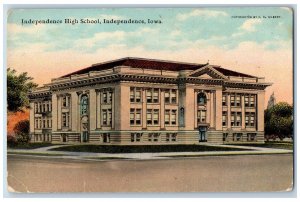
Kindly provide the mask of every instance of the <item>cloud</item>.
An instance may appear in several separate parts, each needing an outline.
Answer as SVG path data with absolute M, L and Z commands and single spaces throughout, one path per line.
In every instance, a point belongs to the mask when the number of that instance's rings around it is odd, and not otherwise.
M 114 32 L 100 32 L 93 35 L 94 36 L 90 38 L 80 39 L 75 42 L 75 47 L 83 47 L 81 46 L 88 47 L 92 47 L 96 45 L 98 43 L 108 41 L 106 40 L 120 41 L 124 40 L 126 33 L 127 32 L 121 31 L 116 31 Z
M 241 29 L 246 31 L 253 32 L 255 31 L 255 26 L 262 23 L 261 19 L 249 19 L 245 21 L 240 28 Z
M 23 34 L 37 34 L 43 31 L 45 31 L 46 25 L 42 24 L 36 25 L 24 26 L 12 23 L 8 23 L 7 27 L 8 35 L 8 36 L 12 35 Z
M 226 12 L 222 11 L 207 10 L 203 9 L 196 9 L 189 13 L 179 14 L 178 14 L 176 18 L 180 21 L 184 21 L 188 19 L 188 18 L 200 16 L 201 17 L 205 17 L 210 18 L 208 17 L 213 17 L 228 16 L 228 14 Z

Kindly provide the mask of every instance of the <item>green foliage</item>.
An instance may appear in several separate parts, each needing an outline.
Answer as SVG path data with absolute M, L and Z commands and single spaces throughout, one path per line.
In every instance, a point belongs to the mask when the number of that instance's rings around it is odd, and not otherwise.
M 31 81 L 33 78 L 28 76 L 26 71 L 18 75 L 16 75 L 16 70 L 9 68 L 7 70 L 7 107 L 8 111 L 13 111 L 13 112 L 17 111 L 21 111 L 23 107 L 29 107 L 29 102 L 27 94 L 30 93 L 28 92 L 38 86 L 37 84 Z
M 23 121 L 19 121 L 15 126 L 14 129 L 13 129 L 16 135 L 17 144 L 18 143 L 25 144 L 29 142 L 30 141 L 29 128 L 29 120 L 21 120 Z
M 280 102 L 269 109 L 265 110 L 265 132 L 266 136 L 271 136 L 278 137 L 282 139 L 286 137 L 293 137 L 293 107 L 287 103 L 283 102 Z

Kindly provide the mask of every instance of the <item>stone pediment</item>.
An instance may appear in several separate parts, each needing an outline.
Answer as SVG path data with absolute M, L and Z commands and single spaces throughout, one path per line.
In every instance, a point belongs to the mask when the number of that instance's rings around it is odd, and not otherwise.
M 228 79 L 227 77 L 215 69 L 214 70 L 213 66 L 207 65 L 207 66 L 200 68 L 190 73 L 188 76 L 193 77 L 201 78 L 206 79 Z

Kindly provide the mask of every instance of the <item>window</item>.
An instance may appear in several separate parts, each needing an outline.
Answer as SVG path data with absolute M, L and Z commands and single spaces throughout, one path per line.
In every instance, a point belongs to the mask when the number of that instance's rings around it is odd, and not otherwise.
M 153 123 L 154 125 L 158 125 L 159 123 L 159 110 L 158 109 L 154 109 L 153 112 Z
M 107 101 L 107 93 L 105 91 L 103 94 L 103 103 L 107 103 L 108 99 Z
M 175 104 L 176 102 L 177 104 L 177 94 L 176 90 L 171 90 L 171 103 Z
M 222 96 L 222 104 L 223 106 L 227 106 L 227 96 L 228 95 L 224 94 Z
M 148 141 L 153 142 L 159 142 L 160 140 L 160 133 L 149 133 L 148 136 Z
M 112 103 L 112 92 L 107 92 L 108 102 L 108 103 Z
M 88 112 L 88 99 L 87 95 L 83 95 L 81 98 L 80 106 L 81 110 L 80 111 L 81 115 L 87 114 Z
M 62 106 L 65 107 L 69 107 L 69 106 L 70 102 L 69 104 L 70 100 L 70 97 L 68 96 L 64 96 L 62 100 Z
M 148 108 L 147 113 L 147 125 L 152 125 L 152 110 L 149 110 Z
M 159 101 L 159 90 L 158 89 L 154 89 L 153 92 L 153 103 L 158 103 Z
M 236 106 L 237 107 L 241 106 L 241 95 L 239 94 L 231 94 L 230 96 L 230 100 L 231 106 Z
M 254 127 L 255 125 L 255 112 L 246 112 L 245 115 L 245 125 L 248 127 Z
M 141 123 L 141 109 L 137 109 L 131 108 L 130 111 L 130 125 L 140 125 Z
M 242 133 L 233 133 L 233 141 L 242 141 Z
M 201 123 L 206 123 L 206 110 L 198 110 L 197 115 L 197 120 L 198 124 Z
M 223 141 L 227 141 L 228 135 L 228 133 L 223 133 Z
M 47 128 L 50 128 L 50 122 L 47 118 Z
M 242 119 L 241 115 L 241 112 L 231 112 L 231 126 L 241 126 L 241 117 Z
M 131 133 L 131 142 L 141 142 L 142 133 Z
M 38 128 L 42 128 L 42 122 L 41 118 L 37 118 L 39 119 L 39 124 Z
M 43 128 L 46 128 L 46 121 L 47 120 L 43 119 Z
M 136 89 L 135 98 L 135 102 L 141 102 L 141 90 L 140 89 Z
M 170 110 L 165 110 L 165 125 L 169 125 L 170 123 Z
M 250 98 L 250 107 L 254 107 L 255 105 L 255 95 L 251 95 Z
M 111 126 L 112 124 L 112 110 L 110 109 L 103 109 L 102 112 L 102 125 L 107 126 Z
M 247 141 L 256 141 L 256 133 L 248 133 L 247 136 Z
M 227 112 L 223 111 L 222 114 L 222 126 L 227 126 Z
M 166 141 L 169 142 L 176 142 L 177 140 L 177 133 L 167 133 L 166 136 Z
M 177 110 L 165 110 L 165 125 L 176 125 L 177 123 Z
M 168 90 L 170 89 L 166 90 L 165 91 L 165 103 L 168 104 L 176 104 L 177 102 L 177 90 L 175 89 Z
M 148 89 L 146 94 L 147 102 L 148 103 L 158 103 L 159 101 L 159 89 Z
M 108 133 L 103 133 L 103 142 L 106 143 L 110 143 L 110 134 Z
M 36 117 L 35 122 L 35 128 L 38 128 L 38 119 Z
M 171 91 L 167 90 L 165 92 L 165 103 L 170 103 L 170 92 Z
M 198 93 L 197 97 L 197 101 L 198 105 L 205 105 L 206 103 L 206 98 L 205 94 L 201 92 L 202 93 Z
M 38 113 L 38 104 L 36 103 L 34 103 L 34 107 L 35 113 Z
M 159 109 L 147 109 L 147 125 L 158 125 L 159 123 Z
M 102 93 L 102 103 L 107 104 L 108 104 L 112 103 L 112 91 L 106 91 Z
M 249 95 L 245 95 L 245 107 L 255 107 L 255 95 L 251 94 L 247 94 Z
M 63 112 L 62 115 L 62 127 L 69 127 L 69 120 L 70 116 L 69 118 L 69 112 Z
M 172 125 L 176 125 L 176 124 L 177 110 L 172 110 L 171 113 L 171 123 Z

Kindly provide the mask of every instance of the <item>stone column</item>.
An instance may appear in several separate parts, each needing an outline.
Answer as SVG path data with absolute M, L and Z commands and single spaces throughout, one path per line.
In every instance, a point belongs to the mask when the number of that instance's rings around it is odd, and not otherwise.
M 242 117 L 241 124 L 242 122 L 241 127 L 243 129 L 245 129 L 245 98 L 243 94 L 241 96 L 241 104 L 242 114 L 241 112 Z
M 146 92 L 147 92 L 145 88 L 143 88 L 142 93 L 142 128 L 146 128 L 147 126 L 147 107 Z
M 94 131 L 96 128 L 96 93 L 94 89 L 91 89 L 89 92 L 89 123 L 90 131 Z
M 211 124 L 209 125 L 213 128 L 215 128 L 215 118 L 216 120 L 215 111 L 215 94 L 214 90 L 211 94 L 210 105 L 210 110 L 211 114 L 210 121 Z
M 165 103 L 164 94 L 164 90 L 161 90 L 160 88 L 160 126 L 161 128 L 165 128 L 165 119 L 164 121 L 165 117 Z
M 230 94 L 227 94 L 227 110 L 228 108 L 227 115 L 227 128 L 230 129 L 231 127 L 231 107 L 230 98 Z
M 256 125 L 257 131 L 264 131 L 264 103 L 265 95 L 265 91 L 260 91 L 257 93 L 256 104 Z
M 197 119 L 198 113 L 197 115 L 198 110 L 197 95 L 198 94 L 195 90 L 194 95 L 194 128 L 197 128 L 198 126 Z
M 206 119 L 207 121 L 206 122 L 210 124 L 211 127 L 211 106 L 210 108 L 211 104 L 211 96 L 212 98 L 211 93 L 210 91 L 208 94 L 207 92 L 207 97 L 206 112 L 207 116 Z
M 35 112 L 34 109 L 35 111 L 34 106 L 34 102 L 30 102 L 30 133 L 33 133 L 34 131 L 34 127 L 35 121 L 34 116 Z
M 101 128 L 100 118 L 101 114 L 101 100 L 100 102 L 101 95 L 100 97 L 101 93 L 99 90 L 96 90 L 96 128 Z
M 112 100 L 111 105 L 112 115 L 111 113 L 112 119 L 111 128 L 114 129 L 115 123 L 115 117 L 114 113 L 115 109 L 115 103 L 114 99 L 115 97 L 115 93 L 113 89 L 112 92 Z
M 57 94 L 52 94 L 52 131 L 57 131 L 58 127 L 58 102 L 57 98 L 58 100 Z
M 214 99 L 215 106 L 215 126 L 216 130 L 222 130 L 222 89 L 218 89 L 217 91 L 216 89 L 215 100 Z
M 61 100 L 62 102 L 62 98 L 59 94 L 57 98 L 58 99 L 57 102 L 57 129 L 60 130 L 62 129 L 62 121 L 61 123 L 62 119 L 61 121 L 62 115 L 62 105 Z
M 191 86 L 186 85 L 186 88 L 185 93 L 186 91 L 185 100 L 185 106 L 184 104 L 185 111 L 184 122 L 185 130 L 194 130 L 194 99 L 192 99 L 190 98 L 194 96 L 194 88 Z
M 71 107 L 70 105 L 71 113 L 71 126 L 72 131 L 76 132 L 80 132 L 78 131 L 77 130 L 77 125 L 79 125 L 78 120 L 79 109 L 78 104 L 78 96 L 76 92 L 72 92 L 71 95 Z

